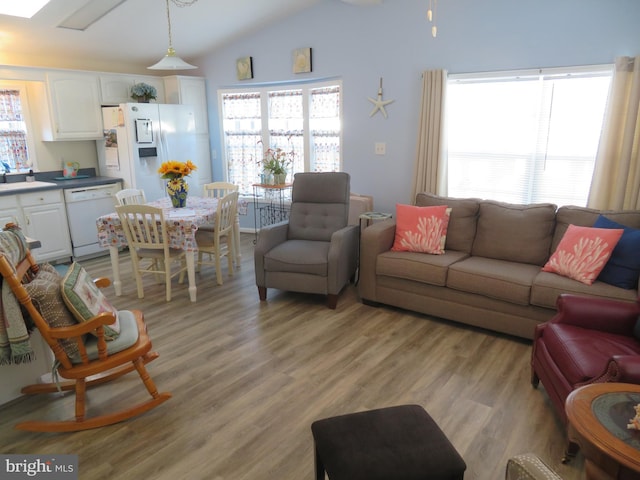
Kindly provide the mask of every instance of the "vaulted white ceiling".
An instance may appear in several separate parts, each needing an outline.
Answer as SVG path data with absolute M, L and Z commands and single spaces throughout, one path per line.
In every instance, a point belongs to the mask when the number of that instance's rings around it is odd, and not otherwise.
M 83 31 L 61 28 L 57 26 L 92 0 L 52 0 L 31 19 L 0 15 L 0 64 L 90 69 L 110 71 L 133 71 L 136 67 L 142 70 L 159 60 L 166 52 L 168 41 L 165 0 L 126 0 Z M 198 0 L 194 5 L 181 8 L 170 2 L 173 39 L 173 45 L 179 56 L 188 61 L 211 51 L 227 42 L 276 20 L 286 17 L 320 2 L 379 3 L 381 0 Z

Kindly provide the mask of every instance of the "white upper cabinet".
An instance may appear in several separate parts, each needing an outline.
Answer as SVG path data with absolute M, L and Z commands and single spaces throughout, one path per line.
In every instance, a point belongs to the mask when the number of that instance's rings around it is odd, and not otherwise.
M 209 133 L 207 109 L 207 103 L 205 79 L 202 77 L 180 76 L 169 76 L 164 78 L 166 102 L 172 104 L 186 104 L 195 106 L 195 114 L 196 132 L 207 134 Z
M 100 74 L 101 105 L 117 105 L 121 103 L 126 103 L 135 101 L 131 97 L 131 88 L 134 84 L 143 82 L 155 87 L 157 91 L 157 98 L 151 102 L 158 103 L 164 103 L 164 82 L 162 78 L 158 77 L 137 76 L 114 74 Z
M 46 77 L 46 82 L 48 97 L 48 115 L 50 122 L 43 130 L 43 140 L 83 140 L 100 138 L 102 134 L 102 120 L 100 106 L 100 89 L 97 75 L 71 72 L 47 72 Z

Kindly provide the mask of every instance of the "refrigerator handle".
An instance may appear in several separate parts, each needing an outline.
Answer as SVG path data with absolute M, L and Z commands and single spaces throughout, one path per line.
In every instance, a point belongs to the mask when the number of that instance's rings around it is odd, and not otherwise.
M 168 152 L 168 148 L 166 142 L 166 137 L 163 131 L 161 130 L 160 129 L 159 136 L 159 145 L 161 158 L 165 161 L 170 160 L 167 158 Z

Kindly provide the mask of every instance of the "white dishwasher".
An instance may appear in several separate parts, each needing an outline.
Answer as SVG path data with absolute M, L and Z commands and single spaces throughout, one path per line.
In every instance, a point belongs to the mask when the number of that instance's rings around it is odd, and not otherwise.
M 72 187 L 64 190 L 65 201 L 71 240 L 73 249 L 73 256 L 77 259 L 109 254 L 109 250 L 98 245 L 96 219 L 106 214 L 115 212 L 115 194 L 121 189 L 120 182 L 113 184 L 85 187 Z

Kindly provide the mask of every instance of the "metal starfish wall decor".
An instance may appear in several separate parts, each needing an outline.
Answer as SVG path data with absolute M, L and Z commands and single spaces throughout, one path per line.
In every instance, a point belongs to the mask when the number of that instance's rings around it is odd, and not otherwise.
M 383 96 L 382 91 L 382 87 L 383 81 L 381 76 L 377 97 L 377 99 L 374 99 L 368 96 L 368 100 L 373 103 L 374 107 L 369 116 L 371 117 L 379 111 L 383 114 L 384 118 L 387 118 L 387 114 L 385 106 L 393 102 L 395 100 L 388 100 L 384 101 L 382 98 Z

